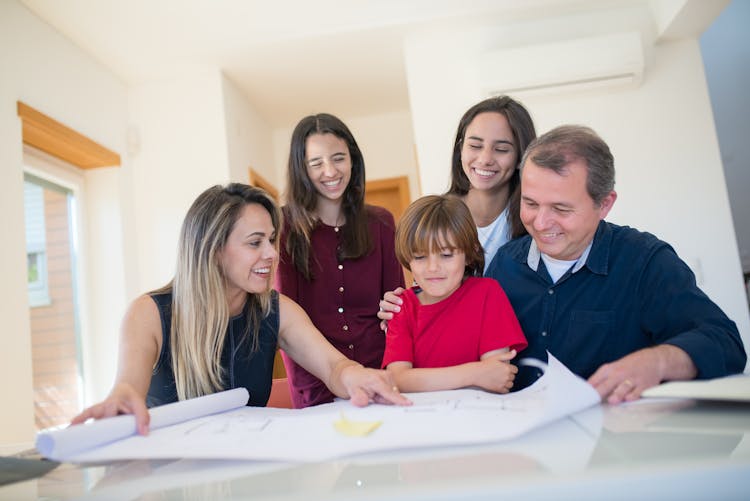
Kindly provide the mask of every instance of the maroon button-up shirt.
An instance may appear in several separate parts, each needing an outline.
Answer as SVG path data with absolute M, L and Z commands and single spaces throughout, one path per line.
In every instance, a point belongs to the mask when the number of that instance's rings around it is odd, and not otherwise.
M 296 270 L 284 246 L 289 229 L 286 223 L 282 231 L 278 282 L 279 290 L 299 304 L 307 313 L 314 324 L 341 353 L 367 367 L 380 368 L 385 344 L 384 333 L 380 330 L 377 315 L 379 301 L 384 293 L 404 285 L 403 271 L 395 255 L 395 226 L 393 216 L 384 208 L 367 205 L 369 229 L 374 249 L 367 255 L 355 260 L 338 261 L 336 249 L 340 242 L 340 232 L 336 228 L 319 223 L 311 235 L 311 269 L 314 280 L 308 281 Z M 284 356 L 294 407 L 299 408 L 333 401 L 334 396 L 323 383 L 288 357 Z

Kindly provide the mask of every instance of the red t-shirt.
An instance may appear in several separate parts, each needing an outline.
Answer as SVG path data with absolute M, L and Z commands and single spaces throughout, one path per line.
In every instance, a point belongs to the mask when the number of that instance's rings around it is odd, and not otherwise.
M 386 337 L 386 345 L 382 368 L 393 362 L 410 362 L 414 368 L 448 367 L 477 361 L 487 352 L 508 347 L 520 352 L 528 345 L 512 308 L 504 292 L 496 280 L 488 278 L 468 277 L 457 290 L 446 299 L 432 305 L 421 305 L 413 287 L 402 294 L 403 303 L 401 311 L 389 322 Z

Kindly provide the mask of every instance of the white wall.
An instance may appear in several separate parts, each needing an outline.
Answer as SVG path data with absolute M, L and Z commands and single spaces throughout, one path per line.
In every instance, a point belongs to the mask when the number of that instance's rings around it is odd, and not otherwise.
M 354 135 L 362 151 L 366 167 L 366 179 L 370 181 L 378 179 L 408 176 L 411 201 L 420 196 L 420 187 L 418 175 L 416 151 L 411 121 L 411 112 L 405 111 L 351 118 L 346 121 L 347 125 Z
M 750 85 L 750 33 L 747 28 L 750 24 L 750 2 L 743 0 L 734 0 L 719 16 L 700 38 L 700 44 L 706 70 L 709 90 L 720 146 L 741 261 L 745 272 L 750 272 L 750 196 L 746 193 L 750 186 L 750 143 L 747 138 L 750 133 L 750 99 L 746 96 Z
M 20 100 L 66 124 L 116 152 L 124 152 L 127 121 L 126 87 L 113 75 L 17 3 L 0 1 L 0 138 L 0 211 L 3 215 L 3 237 L 6 243 L 0 247 L 0 305 L 3 327 L 0 338 L 3 348 L 0 352 L 0 375 L 3 403 L 3 425 L 0 429 L 0 446 L 16 443 L 28 446 L 34 436 L 28 304 L 26 294 L 26 265 L 23 215 L 21 123 L 16 114 L 16 101 Z M 89 323 L 88 329 L 102 339 L 116 340 L 117 320 L 122 311 L 118 291 L 123 288 L 123 265 L 116 254 L 107 258 L 106 266 L 92 272 L 98 279 L 87 288 L 101 319 Z M 109 178 L 98 185 L 92 183 L 95 189 L 116 186 L 118 180 Z M 98 245 L 92 242 L 90 252 Z
M 133 265 L 126 260 L 127 239 L 124 234 L 123 219 L 127 220 L 131 218 L 122 208 L 128 206 L 123 186 L 130 169 L 127 165 L 120 167 L 102 168 L 85 172 L 85 231 L 86 251 L 81 257 L 84 264 L 87 296 L 81 305 L 82 322 L 85 327 L 82 333 L 82 350 L 84 371 L 85 399 L 84 405 L 89 405 L 104 398 L 111 388 L 115 376 L 118 347 L 120 321 L 130 297 L 127 293 L 128 277 L 132 277 Z
M 133 175 L 132 183 L 134 239 L 128 242 L 127 252 L 136 252 L 137 264 L 135 294 L 140 294 L 166 284 L 173 276 L 180 225 L 191 203 L 204 189 L 216 184 L 224 184 L 229 181 L 229 171 L 224 111 L 223 78 L 218 70 L 208 70 L 174 79 L 141 84 L 130 89 L 129 98 L 131 121 L 130 134 L 138 139 L 132 155 Z
M 274 163 L 272 129 L 255 108 L 230 80 L 224 77 L 222 83 L 223 88 L 226 135 L 230 177 L 231 181 L 248 183 L 248 168 L 251 167 L 263 177 L 278 186 L 277 179 L 277 174 Z
M 746 346 L 750 349 L 750 321 L 744 296 L 740 266 L 716 137 L 697 39 L 664 41 L 650 48 L 650 33 L 647 27 L 643 38 L 648 46 L 646 71 L 642 85 L 636 88 L 617 88 L 576 93 L 516 96 L 529 108 L 540 134 L 561 123 L 581 123 L 593 127 L 611 146 L 616 159 L 618 200 L 609 220 L 652 232 L 672 244 L 676 250 L 696 271 L 702 288 L 737 323 Z M 484 97 L 478 91 L 476 57 L 487 45 L 487 40 L 508 38 L 479 30 L 479 34 L 453 38 L 429 33 L 413 37 L 408 41 L 405 52 L 415 134 L 420 158 L 420 172 L 424 193 L 439 193 L 447 188 L 449 176 L 445 159 L 449 157 L 456 124 L 465 108 Z M 569 19 L 569 39 L 580 36 L 575 19 Z M 644 29 L 636 12 L 630 29 Z M 533 37 L 533 25 L 527 25 L 527 36 Z M 606 27 L 606 19 L 596 25 Z M 519 67 L 508 71 L 525 71 Z
M 614 11 L 605 10 L 541 20 L 515 21 L 506 25 L 483 25 L 457 26 L 452 30 L 426 30 L 412 34 L 405 39 L 404 54 L 415 141 L 419 160 L 419 171 L 423 193 L 442 193 L 448 189 L 450 182 L 450 161 L 456 129 L 461 116 L 470 106 L 487 97 L 482 91 L 481 75 L 483 71 L 480 65 L 485 52 L 506 48 L 521 48 L 525 46 L 554 43 L 555 41 L 604 35 L 614 32 L 641 30 L 646 41 L 653 37 L 650 29 L 652 20 L 646 6 L 635 6 Z M 526 72 L 529 68 L 515 67 L 503 68 L 509 73 Z M 529 106 L 529 112 L 536 121 L 538 111 Z M 544 130 L 537 123 L 537 131 Z M 502 60 L 497 63 L 502 69 Z
M 414 139 L 411 122 L 411 114 L 408 110 L 358 117 L 338 116 L 349 127 L 361 150 L 365 161 L 367 181 L 407 175 L 412 200 L 420 196 L 420 188 Z M 274 163 L 276 172 L 275 183 L 281 192 L 286 187 L 286 174 L 291 136 L 296 123 L 286 128 L 278 128 L 273 131 Z

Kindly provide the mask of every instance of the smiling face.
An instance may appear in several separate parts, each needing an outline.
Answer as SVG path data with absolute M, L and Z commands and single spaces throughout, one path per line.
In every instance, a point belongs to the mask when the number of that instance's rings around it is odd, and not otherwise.
M 616 198 L 616 193 L 612 191 L 604 197 L 600 204 L 596 204 L 587 191 L 587 167 L 584 160 L 576 160 L 565 166 L 560 174 L 551 169 L 537 166 L 530 159 L 525 162 L 521 176 L 521 220 L 541 252 L 555 259 L 571 261 L 579 258 L 593 238 L 600 220 L 606 217 Z
M 471 184 L 472 189 L 483 190 L 499 190 L 506 187 L 514 172 L 518 161 L 518 153 L 514 145 L 513 133 L 505 116 L 500 113 L 492 112 L 485 112 L 477 115 L 466 128 L 461 148 L 461 162 L 465 173 Z
M 346 143 L 343 139 L 329 133 L 323 134 L 312 134 L 307 137 L 305 147 L 305 161 L 308 176 L 318 193 L 317 197 L 336 202 L 341 201 L 351 178 L 352 164 L 350 153 Z
M 449 245 L 440 245 L 440 252 L 415 253 L 408 265 L 416 282 L 423 291 L 417 295 L 421 304 L 434 304 L 448 297 L 459 288 L 465 275 L 466 263 L 466 257 L 464 252 Z
M 270 214 L 264 207 L 258 204 L 253 203 L 244 206 L 227 239 L 226 243 L 219 253 L 220 262 L 226 280 L 230 305 L 234 297 L 242 296 L 246 293 L 261 293 L 268 290 L 278 255 L 275 245 L 276 239 L 276 232 L 273 226 Z

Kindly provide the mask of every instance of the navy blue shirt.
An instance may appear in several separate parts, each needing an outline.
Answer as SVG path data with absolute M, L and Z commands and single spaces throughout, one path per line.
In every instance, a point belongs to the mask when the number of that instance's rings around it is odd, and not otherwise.
M 265 406 L 270 395 L 274 360 L 278 337 L 279 321 L 278 292 L 272 290 L 272 306 L 270 314 L 262 320 L 258 335 L 258 350 L 252 350 L 251 332 L 248 327 L 247 302 L 241 314 L 230 319 L 221 356 L 221 365 L 224 369 L 223 391 L 244 386 L 249 392 L 248 406 Z M 158 360 L 153 371 L 146 401 L 148 408 L 177 401 L 177 391 L 172 367 L 170 342 L 171 338 L 171 317 L 172 293 L 151 294 L 159 310 L 162 328 L 162 345 Z
M 571 268 L 554 284 L 529 235 L 510 241 L 499 250 L 485 274 L 499 281 L 513 306 L 530 346 L 520 355 L 546 361 L 547 350 L 582 378 L 589 378 L 598 367 L 640 349 L 660 344 L 669 344 L 679 347 L 689 355 L 697 368 L 699 378 L 713 378 L 744 371 L 746 356 L 736 325 L 696 285 L 694 274 L 668 244 L 647 233 L 601 221 L 585 262 Z

